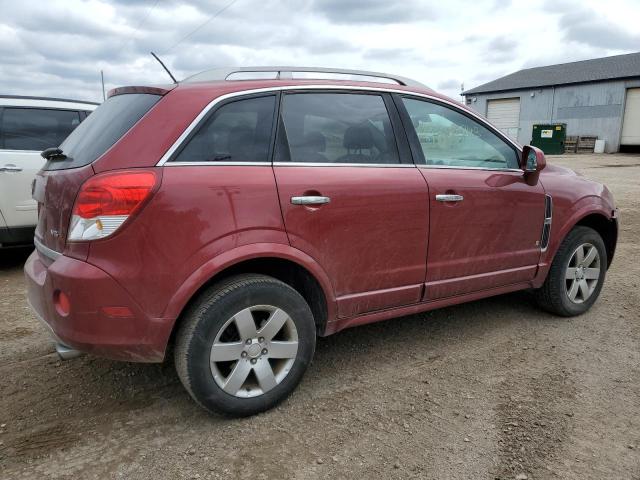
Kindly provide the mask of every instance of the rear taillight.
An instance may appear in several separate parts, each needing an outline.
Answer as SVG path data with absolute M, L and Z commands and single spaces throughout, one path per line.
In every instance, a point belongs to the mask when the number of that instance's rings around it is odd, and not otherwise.
M 72 241 L 94 240 L 106 237 L 112 234 L 147 200 L 157 184 L 157 177 L 154 171 L 125 171 L 113 172 L 97 175 L 86 181 L 81 188 L 74 205 L 68 237 Z

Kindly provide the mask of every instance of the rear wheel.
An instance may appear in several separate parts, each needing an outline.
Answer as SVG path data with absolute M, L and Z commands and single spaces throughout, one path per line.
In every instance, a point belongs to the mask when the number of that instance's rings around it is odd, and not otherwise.
M 299 293 L 289 286 L 271 277 L 260 275 L 241 275 L 211 288 L 189 311 L 177 335 L 175 357 L 178 374 L 184 386 L 194 399 L 206 409 L 238 416 L 251 415 L 271 408 L 283 400 L 297 386 L 312 358 L 315 346 L 315 327 L 312 314 L 309 307 Z
M 606 274 L 607 257 L 604 242 L 596 231 L 588 227 L 578 226 L 573 229 L 563 241 L 556 254 L 546 280 L 542 287 L 536 291 L 536 298 L 540 306 L 549 312 L 564 316 L 572 316 L 584 313 L 593 305 L 600 293 Z

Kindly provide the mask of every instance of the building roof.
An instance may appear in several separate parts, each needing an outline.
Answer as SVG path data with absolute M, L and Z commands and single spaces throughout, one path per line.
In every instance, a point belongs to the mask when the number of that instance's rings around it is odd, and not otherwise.
M 497 79 L 463 92 L 464 95 L 523 89 L 579 83 L 593 82 L 632 77 L 640 77 L 640 52 L 607 57 L 534 68 L 524 69 Z

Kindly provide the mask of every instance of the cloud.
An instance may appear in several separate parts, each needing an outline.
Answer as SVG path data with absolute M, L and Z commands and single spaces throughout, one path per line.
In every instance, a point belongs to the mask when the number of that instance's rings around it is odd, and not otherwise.
M 559 23 L 560 28 L 564 30 L 564 36 L 566 40 L 572 41 L 599 48 L 621 50 L 638 50 L 640 47 L 640 35 L 634 32 L 626 31 L 607 19 L 600 16 L 594 11 L 590 10 L 577 10 L 563 14 Z
M 400 59 L 407 61 L 413 61 L 415 62 L 424 61 L 424 58 L 419 55 L 413 50 L 409 48 L 376 48 L 372 49 L 368 49 L 363 53 L 363 57 L 368 60 L 387 61 L 396 61 Z
M 213 15 L 228 4 L 229 0 L 49 0 L 45 3 L 8 0 L 0 0 L 0 93 L 67 97 L 91 100 L 101 100 L 100 70 L 104 71 L 107 88 L 128 84 L 149 84 L 167 82 L 166 74 L 148 52 L 157 52 L 179 79 L 209 68 L 233 65 L 294 65 L 336 67 L 387 72 L 413 78 L 457 98 L 461 81 L 470 89 L 477 82 L 488 81 L 532 63 L 540 65 L 636 50 L 640 42 L 635 31 L 635 18 L 640 17 L 640 6 L 635 0 L 622 0 L 625 4 L 597 15 L 590 12 L 598 6 L 597 0 L 553 0 L 549 6 L 532 5 L 528 2 L 498 2 L 494 0 L 407 0 L 400 2 L 385 0 L 238 0 L 214 19 Z
M 457 89 L 459 90 L 462 82 L 458 80 L 454 79 L 448 79 L 437 84 L 437 89 L 440 90 L 452 90 Z
M 437 7 L 435 2 L 430 6 L 416 0 L 393 1 L 385 0 L 371 0 L 367 1 L 357 0 L 315 0 L 312 5 L 312 9 L 332 21 L 338 23 L 344 23 L 381 24 L 415 22 L 420 21 L 437 19 Z
M 513 59 L 519 43 L 513 38 L 502 36 L 494 38 L 487 42 L 485 50 L 482 57 L 487 61 L 494 63 L 504 63 Z

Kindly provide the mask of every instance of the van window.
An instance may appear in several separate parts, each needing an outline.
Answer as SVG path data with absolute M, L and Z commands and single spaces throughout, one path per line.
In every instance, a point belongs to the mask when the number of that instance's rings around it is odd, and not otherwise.
M 283 126 L 278 143 L 278 161 L 314 163 L 396 164 L 400 163 L 396 144 L 389 116 L 382 96 L 369 94 L 337 93 L 298 93 L 286 94 L 283 100 L 282 113 Z
M 2 148 L 10 150 L 18 150 L 41 151 L 47 148 L 59 146 L 63 141 L 80 123 L 79 111 L 48 109 L 3 107 L 0 129 L 2 137 Z
M 225 104 L 220 107 L 199 126 L 196 132 L 172 161 L 179 162 L 268 162 L 275 104 L 275 95 L 244 99 Z

